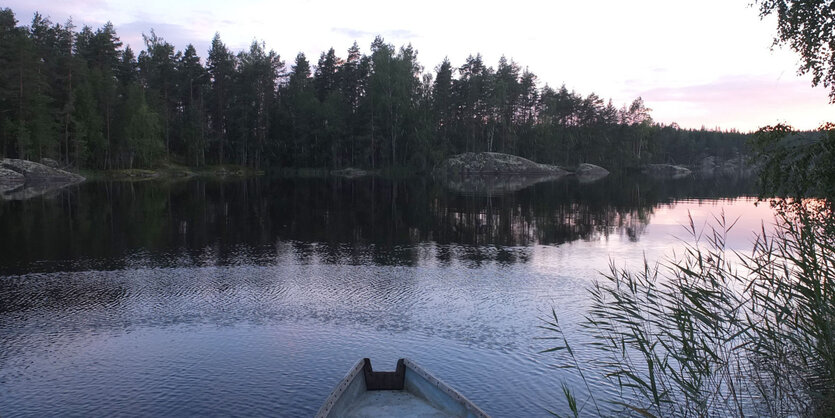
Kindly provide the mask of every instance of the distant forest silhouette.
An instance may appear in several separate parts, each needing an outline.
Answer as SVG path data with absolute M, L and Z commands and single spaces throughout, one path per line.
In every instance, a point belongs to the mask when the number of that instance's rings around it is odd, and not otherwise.
M 152 167 L 167 161 L 192 166 L 235 164 L 256 168 L 312 167 L 428 170 L 449 155 L 470 151 L 493 151 L 519 155 L 539 162 L 572 166 L 585 161 L 616 169 L 651 163 L 695 164 L 707 155 L 728 158 L 747 152 L 746 135 L 732 131 L 689 130 L 655 123 L 641 97 L 621 108 L 593 93 L 583 96 L 563 87 L 539 86 L 535 74 L 503 56 L 495 68 L 484 63 L 480 54 L 470 56 L 457 68 L 448 59 L 425 73 L 411 44 L 397 48 L 377 36 L 366 55 L 355 42 L 342 58 L 331 47 L 313 66 L 302 52 L 288 65 L 262 43 L 253 42 L 249 49 L 234 54 L 216 33 L 204 64 L 192 44 L 180 51 L 152 31 L 145 38 L 145 49 L 138 53 L 123 45 L 110 22 L 97 30 L 85 25 L 79 32 L 71 22 L 59 25 L 36 13 L 29 26 L 19 26 L 12 9 L 0 9 L 0 156 L 38 160 L 47 156 L 71 167 L 101 169 Z

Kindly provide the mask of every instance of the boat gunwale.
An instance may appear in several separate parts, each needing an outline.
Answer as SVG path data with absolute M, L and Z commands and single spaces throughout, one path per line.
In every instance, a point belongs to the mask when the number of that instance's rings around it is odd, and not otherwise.
M 488 415 L 463 395 L 442 381 L 414 362 L 407 358 L 403 358 L 404 365 L 423 378 L 428 382 L 462 405 L 475 416 L 481 418 L 488 418 Z
M 409 369 L 448 396 L 463 406 L 473 416 L 480 418 L 488 418 L 489 416 L 477 406 L 460 393 L 437 378 L 419 365 L 407 358 L 402 358 L 404 366 Z M 333 407 L 351 384 L 363 370 L 366 363 L 366 359 L 360 359 L 338 384 L 317 413 L 315 418 L 324 418 L 328 417 Z
M 353 381 L 363 370 L 365 359 L 360 359 L 348 373 L 344 377 L 328 397 L 316 415 L 316 418 L 325 418 L 330 414 L 331 410 L 338 400 Z

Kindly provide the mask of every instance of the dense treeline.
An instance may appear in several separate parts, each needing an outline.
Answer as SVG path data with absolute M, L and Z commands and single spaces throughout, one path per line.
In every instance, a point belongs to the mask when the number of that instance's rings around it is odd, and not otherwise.
M 536 75 L 503 57 L 495 68 L 486 65 L 480 55 L 471 56 L 458 68 L 446 59 L 428 74 L 418 62 L 417 51 L 409 45 L 397 49 L 378 36 L 365 55 L 354 42 L 343 59 L 332 49 L 322 54 L 314 66 L 302 52 L 288 66 L 274 51 L 266 51 L 263 43 L 253 42 L 249 49 L 234 53 L 215 35 L 204 65 L 192 44 L 181 51 L 151 31 L 139 53 L 122 44 L 111 23 L 95 30 L 86 26 L 77 32 L 71 22 L 56 25 L 37 13 L 29 26 L 19 26 L 10 8 L 0 10 L 0 156 L 34 159 L 51 157 L 69 166 L 102 169 L 144 167 L 167 161 L 196 166 L 233 163 L 253 167 L 344 167 L 429 169 L 445 156 L 468 151 L 496 151 L 524 156 L 540 162 L 570 165 L 588 161 L 614 168 L 653 162 L 691 164 L 708 155 L 728 157 L 745 151 L 745 134 L 685 129 L 655 124 L 640 97 L 621 109 L 593 93 L 585 97 L 563 87 L 538 87 Z

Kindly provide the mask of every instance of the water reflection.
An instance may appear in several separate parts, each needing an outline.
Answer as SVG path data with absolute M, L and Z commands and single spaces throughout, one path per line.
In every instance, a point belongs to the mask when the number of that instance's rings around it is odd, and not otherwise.
M 416 359 L 495 416 L 539 416 L 558 405 L 559 383 L 579 384 L 577 377 L 545 366 L 537 319 L 554 307 L 567 324 L 575 323 L 587 305 L 586 289 L 610 261 L 639 262 L 642 255 L 655 260 L 672 246 L 689 210 L 700 223 L 726 206 L 732 216 L 747 214 L 728 246 L 743 248 L 751 233 L 771 212 L 744 199 L 720 200 L 753 192 L 745 183 L 684 180 L 662 182 L 612 177 L 587 186 L 573 181 L 546 182 L 512 194 L 488 197 L 457 193 L 428 180 L 394 181 L 375 179 L 255 179 L 237 182 L 193 181 L 170 183 L 94 183 L 70 188 L 56 197 L 0 203 L 0 411 L 23 415 L 203 415 L 207 414 L 311 416 L 347 368 L 361 356 L 389 366 L 401 355 Z M 600 391 L 616 390 L 606 381 L 593 382 Z M 597 361 L 590 353 L 578 353 L 582 361 Z
M 279 251 L 291 250 L 301 261 L 315 254 L 325 262 L 390 265 L 415 265 L 422 257 L 416 247 L 420 243 L 439 243 L 435 256 L 441 263 L 457 255 L 475 262 L 492 260 L 504 263 L 526 262 L 528 252 L 517 247 L 558 244 L 619 234 L 638 241 L 656 207 L 681 198 L 728 198 L 754 193 L 750 181 L 727 179 L 708 181 L 693 179 L 667 180 L 612 176 L 592 184 L 581 184 L 572 179 L 541 183 L 515 193 L 496 196 L 477 196 L 454 192 L 429 179 L 396 181 L 376 178 L 344 179 L 254 179 L 230 182 L 199 180 L 179 182 L 93 182 L 65 190 L 57 197 L 0 203 L 0 274 L 88 269 L 119 269 L 137 265 L 231 265 L 242 251 L 250 262 L 270 263 Z M 467 247 L 456 255 L 447 245 Z M 275 245 L 280 242 L 290 242 L 290 247 Z

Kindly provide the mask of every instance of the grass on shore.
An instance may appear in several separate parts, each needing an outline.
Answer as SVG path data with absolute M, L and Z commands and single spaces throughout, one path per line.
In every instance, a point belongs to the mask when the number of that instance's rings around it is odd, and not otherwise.
M 212 177 L 216 178 L 237 177 L 246 177 L 259 176 L 265 173 L 261 170 L 257 170 L 243 166 L 227 164 L 221 165 L 206 166 L 197 168 L 184 166 L 171 163 L 165 163 L 156 168 L 148 169 L 125 169 L 103 170 L 82 170 L 81 172 L 86 178 L 94 180 L 132 180 L 136 181 L 158 179 L 172 179 L 198 177 Z

